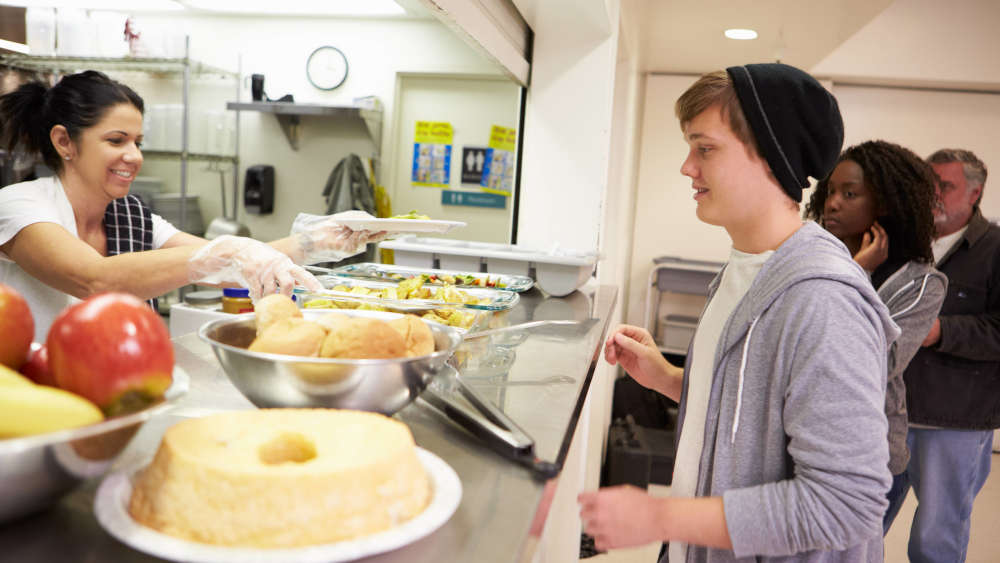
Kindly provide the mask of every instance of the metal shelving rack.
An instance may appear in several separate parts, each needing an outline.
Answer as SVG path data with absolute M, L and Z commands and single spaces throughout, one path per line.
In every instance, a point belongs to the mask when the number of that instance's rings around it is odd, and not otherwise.
M 687 353 L 687 344 L 697 325 L 698 319 L 685 315 L 666 315 L 677 331 L 684 331 L 684 342 L 669 343 L 658 340 L 659 326 L 661 321 L 658 317 L 662 293 L 671 293 L 707 297 L 710 282 L 718 273 L 724 264 L 719 262 L 692 260 L 669 256 L 655 257 L 653 267 L 650 271 L 644 315 L 645 326 L 653 336 L 661 353 L 683 355 Z
M 299 149 L 299 125 L 303 116 L 322 116 L 340 119 L 361 121 L 378 150 L 381 143 L 382 106 L 374 97 L 357 99 L 354 105 L 328 105 L 285 102 L 229 102 L 226 107 L 231 110 L 256 111 L 275 115 L 293 151 Z
M 382 133 L 383 110 L 381 102 L 373 95 L 354 99 L 351 105 L 334 105 L 265 101 L 240 102 L 238 97 L 236 101 L 227 103 L 227 109 L 238 111 L 254 111 L 273 114 L 277 120 L 291 148 L 297 152 L 300 145 L 300 134 L 299 129 L 302 117 L 325 117 L 363 124 L 374 146 L 372 158 L 376 184 L 380 175 L 380 157 Z
M 192 76 L 215 76 L 234 80 L 237 101 L 240 95 L 239 69 L 235 72 L 215 67 L 190 59 L 190 38 L 185 38 L 184 58 L 125 57 L 121 58 L 53 56 L 37 56 L 17 54 L 0 55 L 0 65 L 30 72 L 45 73 L 57 76 L 87 70 L 98 70 L 104 72 L 133 72 L 168 78 L 180 77 L 182 81 L 182 114 L 181 151 L 142 151 L 145 158 L 179 159 L 181 167 L 180 176 L 180 228 L 186 228 L 186 201 L 188 178 L 188 161 L 232 163 L 234 182 L 234 192 L 238 193 L 239 116 L 237 112 L 234 155 L 218 155 L 194 153 L 189 152 L 190 114 L 190 104 L 189 99 Z

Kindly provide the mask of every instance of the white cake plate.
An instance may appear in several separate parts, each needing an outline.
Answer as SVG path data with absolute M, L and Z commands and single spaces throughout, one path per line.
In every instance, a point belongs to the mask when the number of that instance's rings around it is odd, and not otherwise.
M 286 563 L 290 561 L 301 563 L 341 562 L 354 560 L 394 550 L 423 538 L 443 525 L 457 509 L 462 495 L 461 483 L 456 473 L 446 462 L 428 451 L 418 447 L 417 454 L 430 479 L 433 496 L 425 510 L 413 518 L 389 530 L 347 541 L 303 547 L 266 549 L 225 547 L 189 541 L 164 534 L 147 527 L 132 519 L 127 509 L 132 491 L 132 478 L 141 468 L 113 472 L 106 477 L 98 488 L 94 503 L 95 514 L 102 527 L 117 539 L 137 550 L 168 560 L 203 563 Z

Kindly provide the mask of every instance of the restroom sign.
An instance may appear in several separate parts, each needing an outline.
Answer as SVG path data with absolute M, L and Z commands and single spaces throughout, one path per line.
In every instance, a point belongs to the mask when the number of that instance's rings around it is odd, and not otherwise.
M 483 170 L 486 164 L 487 152 L 487 148 L 483 147 L 463 147 L 462 156 L 462 167 L 461 182 L 464 184 L 472 184 L 479 185 L 481 182 Z

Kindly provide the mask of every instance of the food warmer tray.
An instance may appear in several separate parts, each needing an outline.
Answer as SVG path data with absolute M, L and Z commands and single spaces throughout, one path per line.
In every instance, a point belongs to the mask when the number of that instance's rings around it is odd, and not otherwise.
M 515 292 L 481 288 L 454 288 L 480 300 L 486 300 L 486 303 L 472 304 L 449 302 L 438 299 L 390 299 L 329 289 L 338 285 L 343 285 L 351 288 L 362 287 L 373 290 L 397 287 L 398 282 L 372 280 L 334 275 L 321 275 L 316 277 L 327 289 L 317 292 L 302 291 L 297 288 L 294 292 L 301 297 L 310 298 L 343 299 L 365 301 L 373 304 L 387 306 L 400 311 L 408 311 L 447 307 L 473 309 L 492 311 L 502 311 L 512 309 L 519 301 L 519 294 Z
M 390 264 L 368 263 L 358 263 L 341 266 L 328 271 L 330 274 L 369 279 L 393 281 L 399 281 L 424 274 L 431 276 L 457 276 L 472 277 L 476 279 L 494 279 L 502 283 L 504 287 L 488 287 L 486 288 L 506 291 L 521 292 L 528 290 L 534 285 L 534 281 L 531 277 L 522 275 L 503 274 L 411 267 Z M 482 286 L 460 283 L 453 284 L 461 289 L 483 287 Z M 446 284 L 436 281 L 424 281 L 428 285 L 440 286 Z M 393 275 L 397 275 L 401 277 L 394 280 Z

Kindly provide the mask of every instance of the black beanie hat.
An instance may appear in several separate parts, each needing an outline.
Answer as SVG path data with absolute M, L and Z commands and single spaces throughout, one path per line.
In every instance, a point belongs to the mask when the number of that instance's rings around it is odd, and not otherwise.
M 802 189 L 808 186 L 808 176 L 818 179 L 825 178 L 835 165 L 843 144 L 843 123 L 836 99 L 808 73 L 792 66 L 776 63 L 768 63 L 728 67 L 727 72 L 732 81 L 742 109 L 759 148 L 784 191 L 795 201 L 802 201 Z

